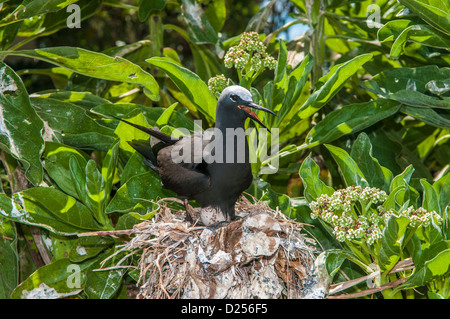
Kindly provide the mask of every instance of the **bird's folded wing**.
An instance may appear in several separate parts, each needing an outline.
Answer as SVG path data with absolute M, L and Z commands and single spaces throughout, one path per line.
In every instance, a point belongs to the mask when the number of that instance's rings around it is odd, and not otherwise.
M 205 163 L 188 163 L 190 162 L 177 163 L 173 158 L 171 152 L 174 145 L 161 150 L 158 155 L 158 167 L 162 182 L 164 187 L 173 191 L 182 196 L 191 196 L 202 192 L 206 190 L 210 187 L 210 180 Z

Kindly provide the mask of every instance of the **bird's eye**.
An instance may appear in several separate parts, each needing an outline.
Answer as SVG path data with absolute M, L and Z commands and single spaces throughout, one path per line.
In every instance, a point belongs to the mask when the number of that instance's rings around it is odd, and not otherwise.
M 233 96 L 232 94 L 230 98 L 233 102 L 237 102 L 238 98 L 238 96 L 233 94 Z

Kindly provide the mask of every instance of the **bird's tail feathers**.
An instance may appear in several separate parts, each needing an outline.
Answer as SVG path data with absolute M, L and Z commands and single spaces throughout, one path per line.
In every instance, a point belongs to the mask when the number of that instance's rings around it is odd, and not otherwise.
M 138 129 L 158 139 L 167 144 L 171 145 L 176 143 L 180 139 L 173 138 L 170 136 L 166 134 L 161 132 L 161 131 L 150 128 L 145 127 L 141 125 L 135 124 L 123 119 L 117 117 L 113 115 L 108 115 L 110 116 L 125 123 Z
M 159 174 L 158 166 L 157 164 L 157 160 L 150 145 L 148 139 L 147 141 L 143 140 L 133 140 L 128 142 L 129 145 L 133 147 L 136 151 L 144 156 L 144 163 L 154 171 Z

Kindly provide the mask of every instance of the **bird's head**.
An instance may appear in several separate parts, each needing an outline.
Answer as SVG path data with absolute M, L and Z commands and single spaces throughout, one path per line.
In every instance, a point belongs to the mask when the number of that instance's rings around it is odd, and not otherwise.
M 261 110 L 272 114 L 276 116 L 276 114 L 270 110 L 254 103 L 252 99 L 251 93 L 246 89 L 237 85 L 233 85 L 235 86 L 230 86 L 224 89 L 219 98 L 218 103 L 217 114 L 223 114 L 229 118 L 238 118 L 244 120 L 248 117 L 257 122 L 262 126 L 268 129 L 261 121 L 257 116 L 251 109 Z

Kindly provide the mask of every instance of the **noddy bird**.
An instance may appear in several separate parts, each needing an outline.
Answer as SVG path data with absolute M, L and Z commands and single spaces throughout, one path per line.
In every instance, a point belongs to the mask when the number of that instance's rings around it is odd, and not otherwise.
M 160 141 L 152 146 L 149 141 L 135 140 L 128 142 L 134 149 L 143 155 L 145 164 L 161 176 L 162 187 L 173 191 L 184 200 L 188 220 L 192 221 L 188 200 L 194 200 L 201 206 L 200 219 L 205 226 L 213 226 L 222 222 L 230 221 L 235 218 L 235 203 L 241 195 L 251 184 L 253 179 L 249 157 L 249 149 L 246 135 L 235 132 L 244 132 L 244 124 L 248 117 L 268 129 L 251 109 L 255 109 L 277 115 L 270 110 L 254 103 L 250 91 L 240 86 L 234 85 L 224 89 L 217 102 L 215 128 L 211 131 L 199 132 L 179 138 L 175 138 L 161 132 L 155 128 L 151 129 L 122 120 L 128 124 L 148 134 Z M 228 134 L 234 130 L 235 134 Z

